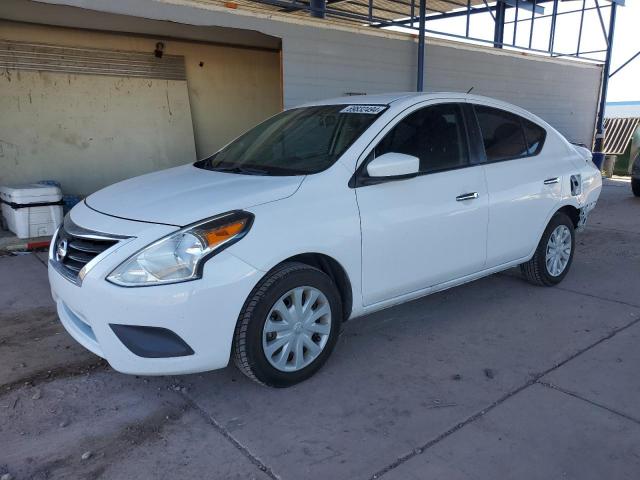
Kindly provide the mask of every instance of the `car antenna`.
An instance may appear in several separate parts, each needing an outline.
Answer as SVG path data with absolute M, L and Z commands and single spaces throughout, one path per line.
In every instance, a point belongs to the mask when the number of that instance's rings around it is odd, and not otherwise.
M 465 93 L 469 94 L 474 88 L 474 86 L 473 86 Z

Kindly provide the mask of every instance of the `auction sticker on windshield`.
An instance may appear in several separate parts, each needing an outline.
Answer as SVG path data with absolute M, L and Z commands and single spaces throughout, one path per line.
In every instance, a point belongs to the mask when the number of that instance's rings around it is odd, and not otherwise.
M 385 110 L 386 106 L 376 105 L 350 105 L 340 111 L 340 113 L 350 113 L 371 114 L 377 114 Z

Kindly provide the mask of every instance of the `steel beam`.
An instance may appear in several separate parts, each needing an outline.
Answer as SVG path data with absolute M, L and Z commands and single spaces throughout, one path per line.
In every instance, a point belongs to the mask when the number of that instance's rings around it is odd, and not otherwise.
M 640 51 L 636 53 L 626 61 L 612 73 L 609 76 L 610 79 L 613 76 L 628 65 L 631 62 L 640 55 Z
M 472 7 L 468 13 L 466 10 L 452 12 L 438 13 L 432 15 L 426 16 L 425 21 L 431 21 L 465 16 L 493 11 L 497 8 L 494 4 L 493 6 L 476 8 Z M 411 26 L 418 21 L 418 17 L 406 18 L 408 19 L 390 21 L 385 25 L 373 25 L 371 26 L 381 28 L 387 26 L 401 26 L 409 28 L 416 28 Z
M 544 14 L 544 7 L 539 5 L 535 5 L 531 1 L 527 0 L 500 0 L 511 7 L 516 7 L 521 8 L 528 11 L 534 11 L 535 13 Z

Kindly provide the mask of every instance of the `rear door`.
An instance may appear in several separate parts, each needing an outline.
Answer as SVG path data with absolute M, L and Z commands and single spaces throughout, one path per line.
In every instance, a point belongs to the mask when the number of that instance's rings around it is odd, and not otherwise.
M 562 198 L 561 180 L 564 173 L 562 160 L 545 151 L 546 129 L 514 113 L 493 106 L 477 104 L 473 106 L 486 154 L 485 170 L 489 195 L 489 222 L 487 236 L 487 267 L 498 266 L 527 256 L 537 244 L 549 214 Z
M 361 219 L 362 241 L 362 276 L 364 305 L 370 305 L 407 294 L 481 270 L 485 263 L 488 202 L 483 166 L 473 164 L 471 160 L 461 106 L 456 103 L 443 103 L 415 108 L 394 124 L 389 126 L 358 172 L 366 176 L 366 163 L 376 156 L 391 152 L 413 155 L 420 159 L 420 174 L 414 178 L 357 186 L 356 193 Z

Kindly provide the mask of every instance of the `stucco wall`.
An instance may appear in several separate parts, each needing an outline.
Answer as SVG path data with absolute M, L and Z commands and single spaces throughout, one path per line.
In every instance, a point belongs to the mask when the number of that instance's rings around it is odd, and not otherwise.
M 185 81 L 65 74 L 49 72 L 2 70 L 0 76 L 0 184 L 20 184 L 47 179 L 61 181 L 64 193 L 86 194 L 122 179 L 186 162 L 195 159 L 192 124 Z
M 280 69 L 280 54 L 276 51 L 241 48 L 203 43 L 163 39 L 165 53 L 185 56 L 188 94 L 191 111 L 197 156 L 202 157 L 210 154 L 252 125 L 280 111 L 282 105 Z M 0 20 L 0 39 L 129 51 L 152 52 L 158 39 L 153 37 L 114 34 L 84 30 L 34 25 Z
M 65 193 L 86 194 L 125 178 L 189 162 L 207 156 L 251 126 L 278 112 L 282 106 L 279 52 L 164 39 L 165 53 L 185 56 L 187 81 L 177 81 L 9 70 L 0 71 L 0 184 L 13 184 L 48 179 L 60 180 Z M 124 35 L 65 28 L 33 25 L 0 20 L 0 39 L 52 44 L 63 46 L 96 48 L 129 51 L 153 52 L 157 38 Z

